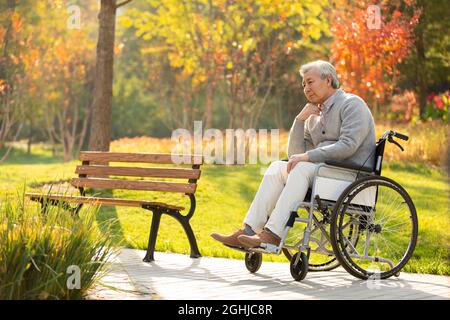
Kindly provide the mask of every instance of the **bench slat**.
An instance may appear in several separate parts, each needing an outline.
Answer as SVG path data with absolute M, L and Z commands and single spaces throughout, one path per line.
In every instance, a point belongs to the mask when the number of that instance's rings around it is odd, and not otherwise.
M 56 200 L 60 200 L 65 201 L 71 203 L 85 203 L 94 205 L 98 204 L 110 206 L 121 206 L 140 207 L 143 205 L 157 206 L 180 211 L 184 210 L 184 207 L 176 206 L 163 203 L 150 201 L 140 200 L 127 199 L 113 198 L 91 197 L 76 196 L 72 196 L 57 194 L 50 194 L 26 193 L 27 197 L 34 201 L 46 200 L 47 199 Z
M 71 182 L 73 186 L 78 187 L 103 188 L 106 189 L 120 189 L 137 190 L 158 191 L 171 192 L 194 193 L 196 189 L 196 184 L 194 183 L 163 182 L 162 181 L 124 180 L 115 179 L 97 178 L 74 178 Z
M 188 179 L 198 179 L 200 176 L 200 170 L 196 169 L 163 168 L 149 168 L 127 167 L 112 166 L 90 165 L 83 165 L 81 166 L 77 166 L 75 173 L 79 174 L 94 175 L 111 175 L 122 176 L 145 177 L 173 178 Z
M 79 160 L 83 161 L 104 162 L 136 162 L 151 163 L 170 164 L 174 164 L 171 154 L 159 154 L 137 153 L 129 153 L 109 152 L 87 151 L 81 151 L 80 153 Z M 187 164 L 203 164 L 203 155 L 185 155 L 183 159 L 191 160 Z M 176 157 L 183 155 L 174 155 Z

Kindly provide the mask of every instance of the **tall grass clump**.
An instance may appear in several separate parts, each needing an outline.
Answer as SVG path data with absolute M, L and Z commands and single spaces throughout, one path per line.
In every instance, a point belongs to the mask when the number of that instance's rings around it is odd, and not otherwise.
M 105 272 L 105 268 L 108 260 L 115 251 L 112 245 L 112 237 L 104 233 L 110 228 L 99 228 L 95 221 L 96 207 L 89 207 L 81 212 L 80 217 L 73 215 L 59 206 L 49 206 L 46 212 L 42 213 L 39 206 L 25 199 L 24 192 L 20 192 L 15 196 L 5 197 L 0 203 L 0 299 L 80 299 L 85 298 L 88 291 Z M 79 283 L 76 277 L 79 269 Z

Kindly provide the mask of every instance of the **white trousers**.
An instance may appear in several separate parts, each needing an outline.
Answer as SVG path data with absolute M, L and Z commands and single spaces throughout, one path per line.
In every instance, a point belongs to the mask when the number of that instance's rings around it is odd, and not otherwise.
M 299 205 L 304 199 L 308 190 L 312 185 L 316 168 L 319 164 L 310 162 L 299 162 L 289 174 L 287 172 L 287 161 L 273 161 L 266 171 L 258 190 L 246 215 L 244 223 L 248 225 L 257 233 L 261 232 L 264 227 L 281 237 L 287 222 L 292 211 L 297 211 Z M 320 174 L 329 177 L 334 177 L 344 179 L 351 181 L 355 180 L 356 174 L 350 172 L 328 168 L 321 168 Z

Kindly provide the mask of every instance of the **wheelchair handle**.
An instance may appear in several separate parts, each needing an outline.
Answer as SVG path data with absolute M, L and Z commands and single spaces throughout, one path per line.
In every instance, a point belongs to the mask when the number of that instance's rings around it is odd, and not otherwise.
M 390 135 L 388 139 L 389 142 L 394 144 L 402 150 L 400 151 L 404 151 L 404 148 L 396 141 L 395 141 Z
M 394 144 L 402 150 L 400 151 L 404 151 L 404 148 L 396 141 L 392 138 L 396 137 L 403 140 L 407 141 L 409 138 L 408 136 L 392 130 L 388 130 L 390 131 L 386 131 L 383 135 L 382 140 L 386 140 L 389 142 Z
M 409 138 L 408 136 L 400 133 L 399 132 L 391 131 L 392 132 L 392 136 L 394 136 L 400 139 L 407 141 Z
M 383 141 L 385 139 L 392 140 L 393 137 L 396 137 L 403 140 L 407 141 L 409 138 L 408 136 L 392 130 L 391 130 L 384 132 L 384 133 L 382 137 Z

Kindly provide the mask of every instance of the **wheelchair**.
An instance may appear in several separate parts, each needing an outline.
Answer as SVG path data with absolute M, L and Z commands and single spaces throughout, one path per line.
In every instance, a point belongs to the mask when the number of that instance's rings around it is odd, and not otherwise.
M 417 242 L 418 230 L 418 221 L 415 206 L 407 192 L 400 184 L 389 178 L 381 176 L 383 157 L 386 142 L 393 143 L 403 151 L 403 147 L 394 139 L 409 140 L 406 135 L 391 130 L 384 133 L 375 146 L 375 167 L 354 166 L 350 164 L 334 161 L 327 161 L 317 167 L 313 183 L 304 200 L 291 214 L 281 238 L 279 246 L 262 243 L 259 248 L 230 247 L 237 250 L 245 252 L 245 263 L 247 270 L 253 273 L 258 271 L 262 263 L 262 254 L 284 254 L 290 262 L 290 272 L 295 281 L 302 281 L 309 271 L 329 271 L 341 266 L 350 274 L 361 279 L 386 279 L 392 276 L 399 276 L 401 270 L 411 258 Z M 352 181 L 345 179 L 332 178 L 320 172 L 325 168 L 353 173 L 356 178 Z M 299 211 L 304 214 L 299 216 Z

